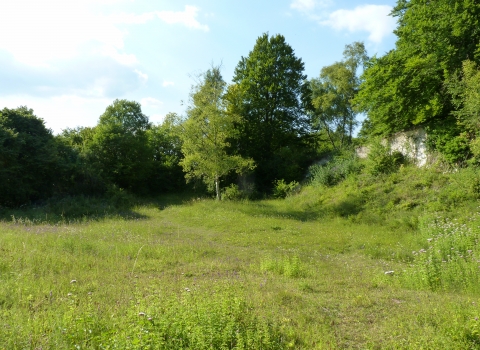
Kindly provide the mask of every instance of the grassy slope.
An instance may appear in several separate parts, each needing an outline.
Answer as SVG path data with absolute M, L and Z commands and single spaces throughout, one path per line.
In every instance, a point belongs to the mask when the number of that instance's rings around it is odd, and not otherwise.
M 351 178 L 334 188 L 305 188 L 300 194 L 283 200 L 217 203 L 211 200 L 189 201 L 181 205 L 147 204 L 132 208 L 122 217 L 108 217 L 75 223 L 32 223 L 26 220 L 6 220 L 0 224 L 0 349 L 26 349 L 85 348 L 161 348 L 160 341 L 151 334 L 165 325 L 170 327 L 166 334 L 177 342 L 182 330 L 199 337 L 221 331 L 223 316 L 232 314 L 235 319 L 225 322 L 239 331 L 245 325 L 244 339 L 253 341 L 248 347 L 293 348 L 395 348 L 462 349 L 478 347 L 480 342 L 476 317 L 480 316 L 479 296 L 469 292 L 430 291 L 424 288 L 408 288 L 396 276 L 411 265 L 414 258 L 411 252 L 427 245 L 425 236 L 417 227 L 439 211 L 462 218 L 467 217 L 478 205 L 467 183 L 475 174 L 468 171 L 452 174 L 407 168 L 395 174 L 378 178 L 361 175 Z M 255 334 L 266 326 L 262 342 L 254 342 Z M 228 303 L 234 300 L 246 306 L 236 308 Z M 188 325 L 178 325 L 182 318 L 192 320 Z M 384 274 L 389 270 L 396 271 L 394 277 Z M 205 340 L 204 348 L 213 342 L 212 338 Z M 218 316 L 217 324 L 210 320 Z

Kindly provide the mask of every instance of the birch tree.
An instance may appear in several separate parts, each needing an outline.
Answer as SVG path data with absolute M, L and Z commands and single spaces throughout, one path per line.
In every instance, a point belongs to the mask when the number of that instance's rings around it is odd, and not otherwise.
M 241 172 L 245 170 L 254 168 L 253 160 L 244 158 L 229 151 L 230 141 L 236 138 L 234 124 L 239 122 L 240 117 L 235 114 L 226 112 L 226 103 L 224 98 L 226 84 L 221 75 L 219 67 L 213 67 L 200 76 L 200 82 L 192 88 L 190 105 L 187 110 L 187 118 L 182 124 L 181 136 L 183 159 L 179 162 L 183 168 L 187 181 L 197 178 L 201 178 L 208 187 L 214 187 L 217 200 L 221 200 L 220 187 L 221 178 L 232 171 Z

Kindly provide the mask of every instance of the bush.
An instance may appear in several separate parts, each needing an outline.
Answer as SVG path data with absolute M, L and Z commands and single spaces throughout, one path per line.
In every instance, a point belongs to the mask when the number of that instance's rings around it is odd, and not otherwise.
M 309 178 L 311 179 L 311 183 L 315 185 L 333 186 L 346 179 L 351 174 L 356 174 L 360 172 L 362 168 L 358 158 L 353 154 L 345 156 L 338 156 L 326 164 L 324 165 L 314 165 L 309 168 Z
M 406 164 L 406 158 L 401 152 L 397 151 L 392 152 L 390 146 L 381 144 L 381 142 L 377 141 L 371 144 L 368 159 L 369 166 L 368 169 L 371 174 L 375 176 L 382 174 L 389 174 L 395 172 L 399 169 L 401 165 Z
M 227 200 L 240 200 L 244 198 L 245 194 L 239 189 L 238 185 L 234 184 L 231 184 L 231 185 L 223 189 L 222 194 L 222 199 Z
M 276 180 L 274 183 L 273 196 L 276 198 L 285 198 L 289 195 L 298 190 L 300 186 L 298 182 L 297 181 L 293 181 L 289 183 L 287 183 L 282 179 L 280 180 Z

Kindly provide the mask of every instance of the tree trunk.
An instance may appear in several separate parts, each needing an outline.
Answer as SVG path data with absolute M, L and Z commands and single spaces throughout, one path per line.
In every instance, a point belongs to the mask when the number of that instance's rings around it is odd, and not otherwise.
M 217 200 L 221 200 L 220 189 L 219 182 L 219 178 L 217 175 L 215 178 L 216 197 Z

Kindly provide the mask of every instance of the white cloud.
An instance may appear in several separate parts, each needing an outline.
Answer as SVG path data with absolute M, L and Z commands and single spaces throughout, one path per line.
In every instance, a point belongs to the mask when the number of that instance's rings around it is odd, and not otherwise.
M 315 1 L 313 0 L 295 0 L 290 4 L 291 8 L 302 11 L 313 10 L 315 7 Z
M 3 3 L 0 13 L 0 48 L 9 52 L 20 62 L 35 66 L 45 66 L 49 62 L 60 59 L 67 59 L 77 56 L 82 49 L 87 45 L 89 49 L 96 48 L 100 45 L 105 53 L 111 57 L 119 59 L 123 58 L 123 40 L 125 33 L 103 17 L 95 14 L 88 8 L 88 2 L 68 0 L 16 0 Z
M 192 6 L 185 6 L 184 11 L 157 11 L 140 14 L 116 14 L 104 15 L 99 12 L 98 3 L 108 4 L 109 11 L 114 11 L 112 4 L 124 0 L 18 0 L 0 1 L 0 50 L 4 50 L 12 55 L 16 61 L 30 66 L 49 67 L 59 60 L 67 60 L 78 57 L 93 56 L 101 55 L 109 57 L 124 65 L 132 65 L 138 62 L 134 54 L 126 52 L 124 45 L 124 39 L 128 33 L 121 25 L 141 24 L 158 18 L 169 24 L 179 23 L 189 28 L 209 31 L 208 26 L 199 23 L 197 19 L 199 9 Z
M 159 100 L 152 97 L 148 97 L 146 98 L 142 98 L 140 102 L 142 106 L 157 107 L 159 107 L 163 105 L 163 102 Z
M 0 33 L 9 33 L 0 37 L 0 47 L 11 53 L 17 61 L 34 66 L 45 66 L 49 62 L 60 59 L 67 59 L 75 57 L 87 46 L 94 51 L 100 51 L 101 54 L 112 58 L 123 64 L 135 62 L 135 58 L 123 52 L 124 41 L 123 40 L 125 33 L 101 16 L 93 14 L 84 3 L 76 1 L 54 0 L 46 1 L 16 0 L 3 7 L 0 13 Z
M 329 15 L 327 20 L 319 22 L 324 25 L 329 26 L 337 30 L 347 30 L 350 32 L 365 31 L 369 33 L 369 40 L 375 43 L 380 43 L 383 39 L 383 38 L 392 33 L 396 25 L 396 20 L 389 15 L 393 7 L 386 5 L 361 5 L 352 10 L 347 10 L 343 9 L 335 11 Z
M 175 83 L 171 81 L 163 81 L 162 87 L 163 85 L 163 87 L 174 86 L 175 84 Z
M 291 4 L 290 3 L 290 7 L 296 10 L 303 12 L 309 12 L 313 11 L 315 8 L 324 8 L 329 6 L 332 5 L 332 0 L 293 0 Z
M 209 26 L 200 24 L 196 18 L 200 9 L 194 6 L 190 6 L 186 5 L 184 12 L 166 11 L 157 11 L 156 14 L 161 20 L 169 24 L 182 24 L 189 28 L 202 30 L 205 31 L 209 31 Z
M 144 82 L 148 81 L 148 75 L 146 73 L 142 73 L 140 70 L 136 69 L 134 71 L 139 77 L 142 82 Z
M 188 28 L 201 30 L 205 31 L 209 31 L 209 26 L 200 23 L 197 19 L 199 8 L 192 6 L 186 5 L 184 11 L 157 11 L 145 13 L 139 15 L 128 13 L 120 13 L 109 16 L 109 18 L 113 23 L 124 24 L 143 24 L 154 19 L 156 17 L 168 24 L 182 24 Z M 213 14 L 207 14 L 206 17 L 213 16 Z
M 109 18 L 113 23 L 126 24 L 143 24 L 155 18 L 155 12 L 147 12 L 149 13 L 144 13 L 139 15 L 128 13 L 120 13 L 109 16 Z

